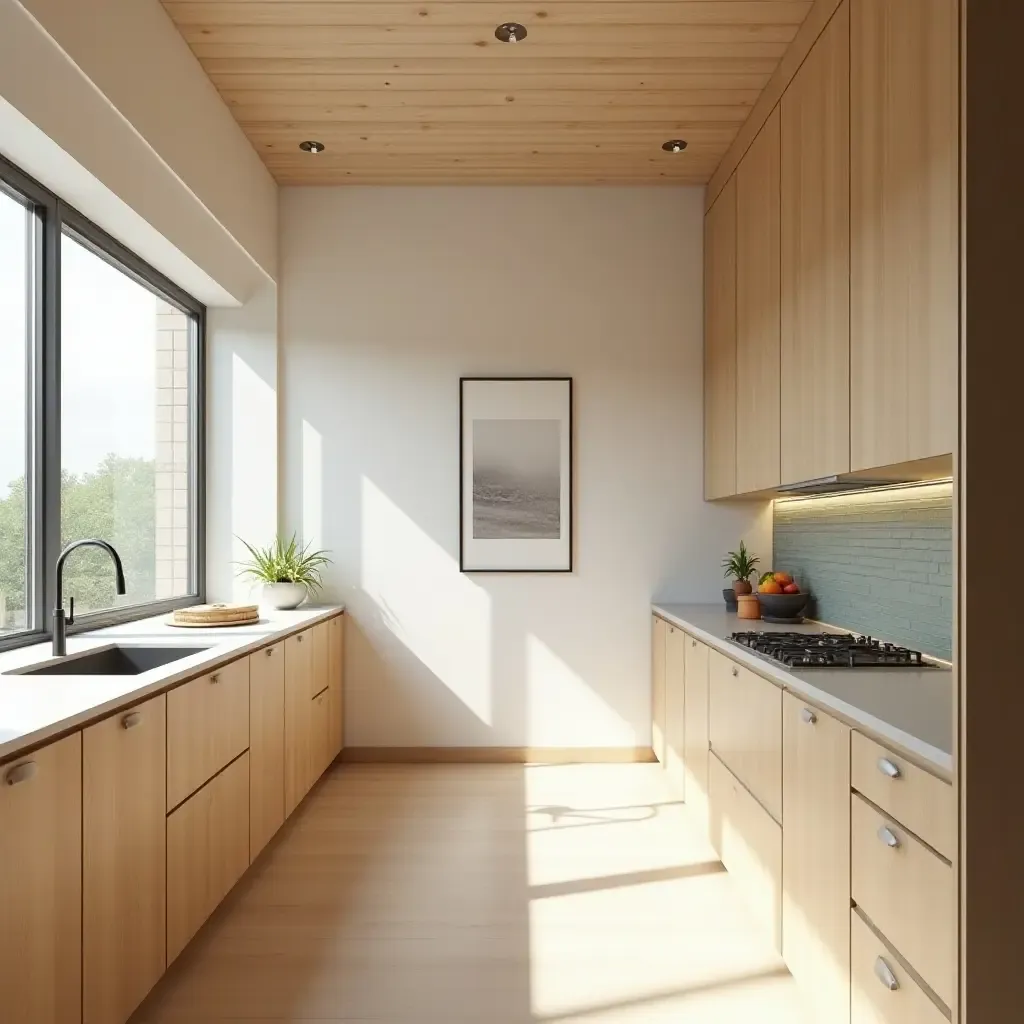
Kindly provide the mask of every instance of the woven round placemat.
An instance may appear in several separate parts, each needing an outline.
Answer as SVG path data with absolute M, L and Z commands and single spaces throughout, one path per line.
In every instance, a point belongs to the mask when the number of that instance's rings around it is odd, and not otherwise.
M 175 625 L 193 625 L 212 626 L 241 624 L 259 621 L 258 605 L 249 605 L 218 603 L 219 604 L 200 605 L 176 610 L 171 617 Z

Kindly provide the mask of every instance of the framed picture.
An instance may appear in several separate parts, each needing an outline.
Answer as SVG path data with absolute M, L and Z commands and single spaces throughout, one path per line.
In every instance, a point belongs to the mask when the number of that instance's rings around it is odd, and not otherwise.
M 462 378 L 460 382 L 460 567 L 463 572 L 572 572 L 573 477 L 572 378 Z

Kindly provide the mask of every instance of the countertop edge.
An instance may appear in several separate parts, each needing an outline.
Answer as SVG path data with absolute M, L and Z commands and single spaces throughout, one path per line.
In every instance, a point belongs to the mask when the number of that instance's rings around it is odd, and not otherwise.
M 345 606 L 326 606 L 301 622 L 285 625 L 243 643 L 239 646 L 221 650 L 211 649 L 208 659 L 181 670 L 172 669 L 165 675 L 118 697 L 101 703 L 0 744 L 0 765 L 9 762 L 74 732 L 78 731 L 206 674 L 212 670 L 244 657 L 321 623 L 344 614 Z M 101 641 L 108 637 L 113 641 L 120 636 L 119 631 L 125 627 L 105 627 L 93 633 L 80 634 L 80 638 L 86 638 Z
M 671 624 L 689 633 L 720 653 L 739 663 L 769 681 L 817 706 L 820 710 L 833 713 L 847 724 L 881 742 L 894 747 L 919 766 L 949 782 L 953 781 L 954 767 L 951 755 L 866 711 L 821 690 L 804 680 L 787 672 L 784 667 L 767 662 L 740 645 L 734 644 L 670 611 L 665 606 L 653 603 L 652 612 Z

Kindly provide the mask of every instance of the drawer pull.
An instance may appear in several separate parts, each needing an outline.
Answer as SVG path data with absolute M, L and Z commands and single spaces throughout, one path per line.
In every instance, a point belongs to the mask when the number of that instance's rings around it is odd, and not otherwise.
M 804 723 L 814 725 L 817 720 L 816 714 L 808 708 L 803 708 L 801 712 L 801 718 Z
M 296 638 L 297 642 L 299 643 L 303 642 L 304 638 L 302 634 L 298 634 Z
M 266 655 L 267 657 L 271 657 L 274 653 L 274 649 L 272 648 L 267 648 L 266 651 Z
M 882 826 L 877 833 L 879 838 L 884 844 L 893 849 L 898 849 L 901 845 L 900 839 L 891 829 L 886 826 Z
M 141 722 L 142 716 L 141 712 L 133 712 L 124 715 L 121 720 L 122 729 L 128 730 L 136 726 Z
M 696 646 L 696 640 L 692 639 L 691 640 L 691 647 L 695 648 Z
M 215 684 L 219 683 L 220 679 L 220 675 L 216 673 L 209 676 L 209 680 L 211 684 Z
M 5 781 L 7 785 L 12 786 L 29 780 L 35 776 L 37 769 L 35 761 L 29 761 L 17 765 L 11 768 L 5 775 Z
M 738 667 L 734 666 L 733 665 L 731 672 L 732 676 L 734 677 L 738 677 L 739 673 L 739 671 Z
M 902 773 L 899 767 L 893 762 L 887 758 L 880 758 L 878 762 L 878 767 L 881 772 L 889 778 L 894 779 L 898 779 L 902 777 Z
M 891 967 L 883 957 L 880 956 L 875 959 L 874 972 L 883 985 L 890 991 L 896 992 L 899 988 L 899 982 Z

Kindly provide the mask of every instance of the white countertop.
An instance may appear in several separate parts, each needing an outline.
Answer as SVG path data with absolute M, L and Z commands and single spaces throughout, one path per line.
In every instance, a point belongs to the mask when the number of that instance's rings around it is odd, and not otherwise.
M 734 632 L 762 630 L 804 632 L 832 631 L 832 627 L 812 622 L 801 625 L 776 624 L 740 619 L 721 605 L 654 604 L 655 613 L 747 667 L 827 711 L 832 711 L 858 729 L 896 748 L 921 764 L 950 779 L 953 772 L 953 679 L 951 669 L 942 663 L 920 669 L 900 668 L 811 669 L 788 668 L 727 639 Z
M 50 641 L 0 653 L 0 760 L 7 759 L 52 737 L 83 726 L 242 655 L 345 610 L 340 606 L 304 606 L 294 611 L 263 611 L 259 623 L 231 628 L 179 628 L 168 625 L 166 614 L 67 638 L 68 656 L 118 643 L 157 646 L 202 647 L 206 650 L 137 675 L 81 675 L 25 676 L 10 673 L 53 660 Z

